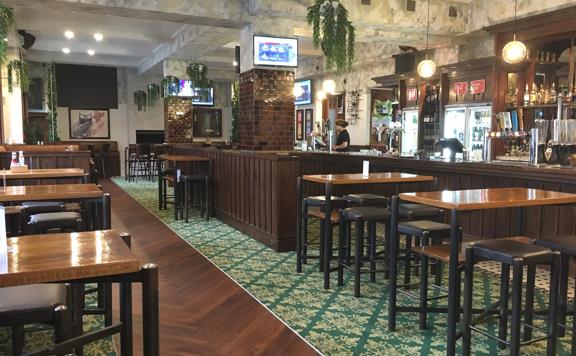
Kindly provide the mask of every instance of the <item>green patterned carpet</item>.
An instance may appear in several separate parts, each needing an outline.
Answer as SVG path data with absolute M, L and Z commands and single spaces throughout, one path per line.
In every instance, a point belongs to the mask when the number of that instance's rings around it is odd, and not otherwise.
M 53 345 L 53 327 L 37 324 L 33 324 L 25 326 L 25 343 L 24 352 L 32 352 L 48 346 Z M 116 350 L 112 338 L 108 338 L 91 343 L 84 347 L 84 355 L 89 356 L 116 356 Z M 0 328 L 0 355 L 12 355 L 11 338 L 10 328 Z M 90 315 L 84 317 L 84 332 L 95 330 L 101 328 L 104 324 L 103 316 L 98 316 Z M 86 297 L 86 305 L 89 307 L 95 307 L 97 303 L 97 299 L 96 294 L 88 294 Z
M 354 298 L 352 289 L 351 272 L 346 275 L 345 287 L 336 287 L 335 274 L 332 280 L 332 287 L 329 291 L 322 288 L 322 276 L 317 271 L 317 262 L 313 261 L 304 267 L 304 273 L 295 273 L 295 252 L 278 253 L 216 219 L 207 222 L 195 214 L 187 225 L 183 220 L 174 222 L 172 209 L 158 211 L 157 183 L 141 182 L 129 183 L 119 178 L 114 181 L 192 246 L 203 254 L 246 289 L 286 323 L 325 355 L 395 355 L 399 354 L 422 355 L 444 355 L 446 322 L 445 315 L 429 314 L 429 331 L 419 331 L 417 314 L 399 314 L 396 332 L 390 333 L 387 328 L 387 283 L 381 276 L 376 284 L 370 284 L 366 277 L 362 284 L 362 298 Z M 495 301 L 498 294 L 498 282 L 495 276 L 479 272 L 475 280 L 475 301 L 482 307 L 490 304 L 490 295 Z M 496 343 L 479 334 L 473 334 L 473 355 L 509 354 L 498 349 Z M 521 348 L 523 353 L 533 355 L 545 354 L 545 341 Z M 569 335 L 559 342 L 559 354 L 569 354 L 570 340 Z M 536 302 L 544 307 L 548 296 L 539 290 L 536 294 Z M 399 294 L 398 300 L 401 305 L 415 305 L 413 300 Z M 495 334 L 495 323 L 487 326 L 490 333 Z

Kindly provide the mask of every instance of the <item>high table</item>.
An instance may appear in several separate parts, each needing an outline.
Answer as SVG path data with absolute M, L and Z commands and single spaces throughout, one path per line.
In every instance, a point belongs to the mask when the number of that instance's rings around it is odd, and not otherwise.
M 390 204 L 391 216 L 390 264 L 389 307 L 389 330 L 394 332 L 396 325 L 396 315 L 398 311 L 418 311 L 419 307 L 400 307 L 396 306 L 397 286 L 396 276 L 397 270 L 397 262 L 398 238 L 397 233 L 399 200 L 429 205 L 450 210 L 451 217 L 450 221 L 451 227 L 449 253 L 449 269 L 447 339 L 446 354 L 455 355 L 457 318 L 460 308 L 459 294 L 460 288 L 460 283 L 458 267 L 458 256 L 460 251 L 459 240 L 459 215 L 461 211 L 467 211 L 502 208 L 517 208 L 519 220 L 517 231 L 519 235 L 523 234 L 525 207 L 532 206 L 571 204 L 576 203 L 576 194 L 549 191 L 518 187 L 520 188 L 499 188 L 451 191 L 404 193 L 392 197 Z
M 159 200 L 159 209 L 161 210 L 164 208 L 162 202 L 163 197 L 162 166 L 161 161 L 168 161 L 173 163 L 175 167 L 174 180 L 174 216 L 175 220 L 179 220 L 181 211 L 179 197 L 180 199 L 179 186 L 179 174 L 176 167 L 178 163 L 187 163 L 186 171 L 190 170 L 190 165 L 196 163 L 204 163 L 208 164 L 208 170 L 211 171 L 211 158 L 189 155 L 171 155 L 165 154 L 159 156 L 158 168 Z
M 331 246 L 331 241 L 328 241 L 331 228 L 330 222 L 331 206 L 331 198 L 334 185 L 373 184 L 395 184 L 419 182 L 432 182 L 435 177 L 395 172 L 387 172 L 385 173 L 371 173 L 366 176 L 360 173 L 356 174 L 338 174 L 316 175 L 305 175 L 297 178 L 298 190 L 298 221 L 297 219 L 298 229 L 297 248 L 300 252 L 301 230 L 300 226 L 301 220 L 302 184 L 302 180 L 315 183 L 324 184 L 325 188 L 324 233 L 324 256 L 323 260 L 324 286 L 325 290 L 329 288 L 331 249 L 327 246 Z
M 8 254 L 0 257 L 0 267 L 0 288 L 41 283 L 94 283 L 99 282 L 120 283 L 120 322 L 89 333 L 84 334 L 31 354 L 40 355 L 72 353 L 73 349 L 91 342 L 117 333 L 121 334 L 121 352 L 123 356 L 132 354 L 132 327 L 131 318 L 132 302 L 131 283 L 142 283 L 143 327 L 144 356 L 159 356 L 158 297 L 157 266 L 153 264 L 146 264 L 142 266 L 123 240 L 122 236 L 112 230 L 89 232 L 36 235 L 8 238 Z M 75 318 L 82 318 L 77 312 Z
M 102 209 L 91 211 L 94 213 L 101 211 L 97 216 L 101 215 L 101 219 L 96 224 L 94 218 L 92 222 L 94 224 L 93 229 L 103 229 L 110 228 L 111 224 L 110 209 L 110 195 L 103 193 L 98 185 L 91 183 L 89 184 L 68 184 L 46 185 L 18 186 L 12 186 L 0 187 L 0 203 L 13 203 L 25 201 L 41 201 L 45 200 L 66 201 L 81 201 L 100 205 Z

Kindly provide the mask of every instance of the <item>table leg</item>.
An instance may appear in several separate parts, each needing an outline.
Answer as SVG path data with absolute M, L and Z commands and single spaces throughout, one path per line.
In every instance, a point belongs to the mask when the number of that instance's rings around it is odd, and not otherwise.
M 303 237 L 301 224 L 302 214 L 302 177 L 298 175 L 297 180 L 297 193 L 296 216 L 297 234 L 296 249 L 297 267 L 296 269 L 299 274 L 302 270 L 302 237 Z
M 457 321 L 460 308 L 459 294 L 457 290 L 461 287 L 456 284 L 460 282 L 458 272 L 459 236 L 460 238 L 459 225 L 459 211 L 454 208 L 451 212 L 450 252 L 449 273 L 449 284 L 448 288 L 449 292 L 448 299 L 447 337 L 446 354 L 449 356 L 455 355 Z
M 330 245 L 332 242 L 330 238 L 331 228 L 331 209 L 332 183 L 327 183 L 325 186 L 325 200 L 324 223 L 324 251 L 323 249 L 324 257 L 324 269 L 323 273 L 324 281 L 324 289 L 329 289 L 330 281 L 330 265 L 331 255 L 332 249 Z
M 180 197 L 179 188 L 180 183 L 179 180 L 179 176 L 177 173 L 174 182 L 174 219 L 177 220 L 179 219 Z
M 517 209 L 516 207 L 517 219 L 517 223 L 516 232 L 517 236 L 523 236 L 525 232 L 525 207 L 518 207 Z
M 102 225 L 100 228 L 104 230 L 108 230 L 111 229 L 111 196 L 108 192 L 103 195 L 102 202 Z
M 163 210 L 163 192 L 162 173 L 162 168 L 161 170 L 162 162 L 160 158 L 159 158 L 157 162 L 158 185 L 158 194 L 159 206 L 159 210 Z
M 142 279 L 142 301 L 143 323 L 143 338 L 144 356 L 160 356 L 159 337 L 159 311 L 158 288 L 158 267 L 154 264 L 148 263 L 142 267 L 141 273 Z
M 389 331 L 395 331 L 396 327 L 396 315 L 397 311 L 396 307 L 397 287 L 397 260 L 398 238 L 397 234 L 398 222 L 398 213 L 399 199 L 398 195 L 393 195 L 390 200 L 390 221 L 388 242 L 389 252 L 389 257 L 388 259 L 389 263 L 388 267 L 390 272 L 389 277 L 389 312 L 388 327 Z
M 73 336 L 76 337 L 83 335 L 83 313 L 85 306 L 84 287 L 84 283 L 72 283 L 73 309 Z M 75 349 L 75 354 L 79 356 L 83 356 L 83 346 L 80 346 Z
M 132 290 L 130 282 L 124 282 L 120 284 L 120 320 L 122 324 L 122 328 L 120 336 L 121 340 L 121 356 L 131 356 L 133 353 L 133 342 L 132 319 Z

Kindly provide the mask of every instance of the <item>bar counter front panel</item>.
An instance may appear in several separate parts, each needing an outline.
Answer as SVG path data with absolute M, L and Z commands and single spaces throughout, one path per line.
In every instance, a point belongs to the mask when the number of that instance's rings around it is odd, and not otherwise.
M 504 187 L 526 187 L 576 193 L 576 169 L 539 168 L 511 164 L 457 163 L 400 158 L 365 156 L 339 153 L 287 152 L 274 153 L 230 150 L 184 146 L 174 146 L 174 154 L 192 154 L 211 158 L 213 162 L 214 207 L 217 217 L 232 225 L 238 229 L 278 251 L 294 250 L 295 246 L 296 230 L 296 178 L 300 175 L 362 172 L 362 161 L 369 160 L 371 172 L 401 172 L 434 176 L 439 178 L 438 189 L 456 190 Z M 509 236 L 513 233 L 517 218 L 510 208 L 462 213 L 461 223 L 465 236 L 475 238 L 491 238 Z M 526 235 L 530 237 L 538 237 L 544 234 L 576 233 L 574 207 L 562 207 L 541 207 L 527 208 L 524 218 Z M 335 194 L 370 192 L 389 195 L 395 193 L 394 187 L 385 185 L 353 185 L 333 188 Z M 421 183 L 411 183 L 400 186 L 399 192 L 425 190 L 431 187 Z M 304 195 L 321 195 L 325 192 L 317 185 L 304 183 Z

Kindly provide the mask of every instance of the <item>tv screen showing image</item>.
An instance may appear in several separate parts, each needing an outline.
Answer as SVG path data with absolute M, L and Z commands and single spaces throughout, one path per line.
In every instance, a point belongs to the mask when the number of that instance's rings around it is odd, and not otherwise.
M 193 105 L 202 106 L 214 106 L 214 88 L 192 88 L 189 80 L 180 80 L 180 91 L 178 95 L 180 97 L 192 98 Z
M 284 38 L 264 36 L 259 36 L 255 35 L 253 38 L 254 58 L 254 66 L 270 66 L 293 67 L 297 67 L 298 47 L 298 38 Z
M 295 98 L 295 105 L 307 105 L 312 103 L 312 95 L 311 80 L 305 80 L 301 81 L 296 81 L 293 85 L 300 87 L 302 91 L 301 95 Z

